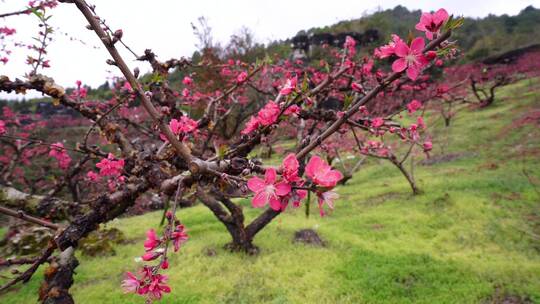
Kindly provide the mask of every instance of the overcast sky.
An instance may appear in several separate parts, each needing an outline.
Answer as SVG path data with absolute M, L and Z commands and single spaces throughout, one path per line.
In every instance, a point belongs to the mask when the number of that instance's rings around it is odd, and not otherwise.
M 106 20 L 109 26 L 114 29 L 122 28 L 124 32 L 124 41 L 138 53 L 149 47 L 162 59 L 191 55 L 195 49 L 195 40 L 190 23 L 196 22 L 198 17 L 205 16 L 213 30 L 215 39 L 223 43 L 242 26 L 250 28 L 255 34 L 257 41 L 265 43 L 272 40 L 290 38 L 300 30 L 318 26 L 329 25 L 342 20 L 357 18 L 381 8 L 391 8 L 399 4 L 411 9 L 434 10 L 444 7 L 452 14 L 474 17 L 481 17 L 491 14 L 504 14 L 515 15 L 522 9 L 529 5 L 540 7 L 540 0 L 418 0 L 412 1 L 382 0 L 378 1 L 346 0 L 319 1 L 315 0 L 279 0 L 267 1 L 245 0 L 199 0 L 195 1 L 161 0 L 148 1 L 140 0 L 87 0 L 90 4 L 95 4 L 99 15 Z M 112 75 L 120 75 L 117 71 L 104 63 L 108 56 L 104 48 L 93 48 L 100 45 L 94 33 L 85 29 L 86 22 L 74 5 L 62 4 L 53 10 L 51 23 L 56 30 L 55 39 L 48 49 L 52 67 L 45 72 L 63 86 L 73 86 L 75 81 L 79 80 L 94 87 L 101 84 Z M 17 28 L 16 41 L 30 42 L 31 37 L 38 31 L 36 18 L 31 16 L 21 16 L 0 19 L 0 27 L 7 26 Z M 29 69 L 24 63 L 27 50 L 15 49 L 7 65 L 0 64 L 0 75 L 8 75 L 12 77 L 22 77 Z M 0 0 L 0 14 L 21 9 L 27 0 Z M 148 67 L 132 60 L 133 56 L 124 53 L 130 67 L 139 66 L 142 72 L 147 71 Z M 70 36 L 82 40 L 86 45 L 76 41 L 71 41 Z M 13 97 L 0 92 L 0 98 Z

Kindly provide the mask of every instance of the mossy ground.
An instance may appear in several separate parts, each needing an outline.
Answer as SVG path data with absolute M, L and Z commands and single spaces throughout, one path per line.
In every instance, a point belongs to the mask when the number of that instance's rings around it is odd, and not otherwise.
M 181 210 L 179 215 L 189 229 L 190 239 L 179 253 L 171 256 L 171 269 L 167 271 L 173 291 L 164 297 L 163 303 L 478 303 L 491 299 L 495 293 L 512 294 L 540 303 L 540 194 L 540 122 L 534 121 L 523 125 L 516 123 L 525 115 L 540 110 L 540 82 L 536 79 L 522 81 L 502 88 L 493 107 L 481 110 L 462 109 L 447 130 L 433 113 L 429 120 L 435 122 L 433 157 L 449 152 L 463 156 L 428 166 L 415 166 L 415 176 L 424 194 L 413 196 L 405 180 L 396 169 L 387 163 L 370 160 L 348 183 L 337 190 L 341 196 L 333 213 L 323 218 L 314 213 L 306 219 L 303 209 L 289 210 L 258 235 L 255 242 L 262 250 L 257 257 L 227 252 L 222 246 L 230 239 L 224 228 L 203 205 Z M 116 256 L 99 258 L 81 257 L 72 291 L 77 303 L 144 303 L 139 296 L 122 294 L 120 284 L 124 271 L 134 271 L 138 266 L 133 258 L 141 254 L 145 230 L 158 225 L 162 213 L 154 213 L 113 221 L 107 226 L 120 228 L 132 242 L 118 247 Z M 1 303 L 34 303 L 43 274 L 39 271 L 28 284 L 19 286 L 0 298 Z M 313 227 L 327 243 L 327 247 L 319 248 L 292 243 L 294 230 Z M 249 207 L 249 203 L 244 201 L 246 213 L 250 219 L 260 212 Z M 530 174 L 531 181 L 523 174 L 524 169 Z M 206 255 L 210 249 L 216 255 Z

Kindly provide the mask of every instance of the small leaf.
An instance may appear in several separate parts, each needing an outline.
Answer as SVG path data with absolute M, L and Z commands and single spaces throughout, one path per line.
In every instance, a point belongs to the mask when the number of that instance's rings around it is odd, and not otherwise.
M 219 159 L 223 159 L 225 157 L 226 153 L 228 150 L 228 146 L 226 145 L 220 145 L 218 148 L 217 155 Z
M 344 99 L 344 109 L 347 109 L 349 107 L 353 100 L 353 96 L 351 95 L 346 95 Z

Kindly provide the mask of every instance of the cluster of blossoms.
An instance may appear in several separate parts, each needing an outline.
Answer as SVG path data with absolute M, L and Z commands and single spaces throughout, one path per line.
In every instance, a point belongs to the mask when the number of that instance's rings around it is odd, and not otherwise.
M 0 135 L 2 135 L 6 133 L 7 133 L 6 127 L 6 123 L 2 120 L 0 120 Z
M 56 159 L 58 163 L 58 165 L 61 169 L 66 170 L 71 162 L 71 158 L 67 152 L 66 151 L 63 144 L 59 142 L 58 142 L 51 145 L 51 149 L 48 155 Z M 0 134 L 2 133 L 1 130 L 1 123 L 0 126 Z
M 353 38 L 349 36 L 347 36 L 344 45 L 344 47 L 347 51 L 349 57 L 354 57 L 356 53 L 356 40 Z
M 126 293 L 133 293 L 147 297 L 148 302 L 161 299 L 163 293 L 168 293 L 172 290 L 167 284 L 167 276 L 158 273 L 160 269 L 168 269 L 169 265 L 167 254 L 169 243 L 172 242 L 174 252 L 178 251 L 183 243 L 188 240 L 188 236 L 183 225 L 177 220 L 172 212 L 168 211 L 166 214 L 168 224 L 165 229 L 163 237 L 159 237 L 154 229 L 148 230 L 146 234 L 147 237 L 144 243 L 145 252 L 140 259 L 146 262 L 154 261 L 159 259 L 158 265 L 144 265 L 137 275 L 130 272 L 126 273 L 125 278 L 122 283 L 122 287 Z
M 29 8 L 38 9 L 53 8 L 57 6 L 58 5 L 58 1 L 56 0 L 31 0 L 33 1 L 29 1 L 28 4 Z
M 76 99 L 84 99 L 86 98 L 88 93 L 88 89 L 86 87 L 82 86 L 82 82 L 79 80 L 77 81 L 76 82 L 76 88 L 72 93 L 70 96 L 71 98 Z
M 0 42 L 8 36 L 14 35 L 17 31 L 13 28 L 9 28 L 4 26 L 5 27 L 0 27 Z M 0 60 L 3 64 L 7 64 L 9 60 L 8 55 L 10 55 L 11 51 L 7 49 L 0 43 Z
M 410 115 L 414 113 L 422 107 L 422 103 L 419 101 L 415 99 L 408 103 L 407 105 L 407 109 Z
M 242 134 L 248 134 L 256 130 L 261 126 L 267 126 L 271 125 L 277 121 L 279 116 L 280 110 L 280 106 L 273 101 L 269 101 L 257 114 L 256 116 L 252 116 L 245 126 L 244 130 L 241 131 Z
M 332 169 L 323 159 L 316 155 L 312 156 L 305 168 L 305 173 L 309 180 L 305 181 L 298 175 L 299 163 L 295 155 L 291 153 L 285 157 L 279 171 L 281 172 L 281 177 L 278 181 L 277 172 L 276 168 L 266 168 L 264 180 L 256 176 L 249 179 L 247 184 L 249 189 L 255 193 L 252 202 L 253 207 L 259 208 L 268 205 L 273 209 L 277 211 L 284 211 L 290 202 L 297 208 L 306 196 L 308 190 L 314 191 L 318 197 L 320 214 L 324 215 L 323 205 L 325 204 L 333 210 L 334 201 L 339 196 L 332 190 L 343 177 L 340 171 Z
M 432 50 L 423 55 L 423 50 L 425 46 L 425 42 L 423 38 L 419 37 L 413 39 L 409 45 L 398 36 L 394 34 L 390 42 L 386 45 L 380 47 L 375 50 L 374 56 L 381 59 L 393 56 L 398 57 L 392 64 L 392 70 L 395 72 L 401 72 L 405 70 L 408 77 L 412 80 L 416 80 L 425 66 L 429 64 L 429 62 L 437 57 L 437 53 Z M 427 13 L 423 13 L 420 22 L 416 25 L 416 29 L 425 32 L 427 38 L 431 40 L 439 34 L 442 27 L 449 17 L 445 9 L 441 9 L 433 14 Z M 435 64 L 441 65 L 442 61 L 437 60 Z
M 290 94 L 296 90 L 297 84 L 298 81 L 297 76 L 295 76 L 288 79 L 287 80 L 285 84 L 281 89 L 279 93 L 284 96 L 290 95 Z
M 124 167 L 125 163 L 125 159 L 118 159 L 111 153 L 109 153 L 107 158 L 102 159 L 101 161 L 96 164 L 96 166 L 99 170 L 99 173 L 92 171 L 87 172 L 87 179 L 92 182 L 98 182 L 102 178 L 108 178 L 108 187 L 111 192 L 115 190 L 118 186 L 123 184 L 126 178 L 122 174 Z
M 251 117 L 249 121 L 246 123 L 244 128 L 241 132 L 241 134 L 249 134 L 257 129 L 262 126 L 268 126 L 274 124 L 278 119 L 281 112 L 280 106 L 274 101 L 270 100 L 256 115 Z M 298 81 L 297 76 L 289 77 L 278 93 L 283 96 L 287 96 L 296 91 L 297 83 Z M 288 115 L 298 115 L 300 111 L 300 106 L 292 104 L 286 109 L 283 114 Z
M 169 122 L 169 126 L 173 134 L 182 136 L 185 135 L 195 133 L 197 129 L 197 122 L 186 115 L 182 115 L 179 119 L 173 119 Z M 160 134 L 160 137 L 163 141 L 168 142 L 168 140 L 164 134 Z
M 158 300 L 162 298 L 162 293 L 170 293 L 171 289 L 167 284 L 168 276 L 160 274 L 155 272 L 152 267 L 144 266 L 139 272 L 139 277 L 130 272 L 126 272 L 125 278 L 122 283 L 122 287 L 125 293 L 135 293 L 139 295 L 146 296 L 150 302 L 154 300 Z
M 436 12 L 432 14 L 430 13 L 422 13 L 419 24 L 416 24 L 415 28 L 420 31 L 425 32 L 426 36 L 429 40 L 433 40 L 437 36 L 440 34 L 440 30 L 449 17 L 448 13 L 445 9 L 441 8 Z
M 194 83 L 192 78 L 186 75 L 182 81 L 182 83 L 187 86 L 182 90 L 181 94 L 184 98 L 188 98 L 190 95 L 191 94 L 190 87 L 192 87 Z

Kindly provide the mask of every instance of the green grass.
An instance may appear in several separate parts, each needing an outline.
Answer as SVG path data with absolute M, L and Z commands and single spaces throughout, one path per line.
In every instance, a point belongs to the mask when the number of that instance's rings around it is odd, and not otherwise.
M 255 242 L 263 251 L 256 257 L 227 252 L 221 247 L 230 239 L 224 228 L 203 206 L 180 210 L 179 215 L 189 229 L 190 239 L 179 253 L 172 255 L 171 268 L 167 271 L 173 291 L 165 297 L 163 303 L 477 303 L 488 300 L 496 292 L 530 298 L 534 302 L 540 302 L 540 197 L 521 170 L 527 169 L 535 179 L 540 180 L 540 132 L 538 123 L 510 129 L 513 122 L 530 112 L 540 109 L 540 82 L 536 79 L 523 81 L 503 88 L 496 103 L 488 109 L 478 110 L 463 109 L 447 131 L 438 120 L 434 133 L 434 156 L 441 154 L 441 145 L 446 144 L 445 153 L 463 153 L 462 158 L 429 166 L 417 166 L 414 174 L 424 194 L 413 196 L 405 180 L 395 168 L 384 162 L 369 160 L 346 186 L 337 189 L 341 196 L 332 215 L 320 219 L 315 213 L 309 218 L 304 217 L 303 210 L 289 210 L 258 235 Z M 121 294 L 120 284 L 124 272 L 134 270 L 139 266 L 133 259 L 142 253 L 145 230 L 158 226 L 161 213 L 155 212 L 141 216 L 112 221 L 107 226 L 120 228 L 133 243 L 117 247 L 117 256 L 98 258 L 81 257 L 72 291 L 77 303 L 144 303 L 139 296 Z M 34 303 L 43 274 L 39 271 L 29 283 L 1 297 L 0 303 Z M 293 244 L 292 239 L 294 231 L 303 228 L 315 228 L 328 245 L 324 248 Z M 248 219 L 261 212 L 245 205 Z M 215 257 L 204 254 L 210 249 L 216 252 Z M 436 121 L 433 113 L 428 121 Z

